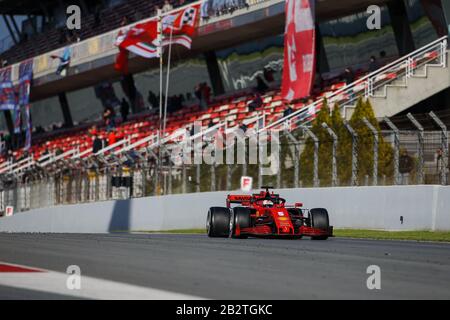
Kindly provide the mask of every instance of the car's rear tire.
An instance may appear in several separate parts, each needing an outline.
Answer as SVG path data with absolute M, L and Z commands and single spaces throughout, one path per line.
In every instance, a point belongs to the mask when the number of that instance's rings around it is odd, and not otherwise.
M 231 223 L 230 229 L 233 232 L 230 232 L 230 236 L 234 238 L 237 238 L 244 239 L 249 237 L 245 235 L 235 236 L 236 226 L 239 226 L 240 229 L 252 227 L 251 214 L 251 210 L 247 208 L 243 207 L 236 207 L 232 209 L 234 210 L 232 215 L 234 219 L 232 225 Z
M 221 237 L 226 238 L 229 236 L 230 218 L 230 209 L 223 207 L 211 207 L 208 212 L 206 225 L 207 233 L 209 237 Z
M 310 215 L 311 227 L 319 229 L 326 230 L 329 228 L 329 216 L 327 210 L 323 208 L 315 208 L 310 210 Z M 314 237 L 311 237 L 312 240 L 324 240 L 328 239 L 328 236 L 318 236 Z

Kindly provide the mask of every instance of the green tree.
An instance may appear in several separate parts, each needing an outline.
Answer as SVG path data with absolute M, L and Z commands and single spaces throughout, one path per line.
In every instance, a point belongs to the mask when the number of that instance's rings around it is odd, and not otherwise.
M 363 121 L 364 117 L 374 126 L 378 133 L 379 141 L 378 168 L 378 177 L 385 175 L 390 178 L 392 177 L 392 163 L 393 151 L 391 146 L 385 142 L 381 134 L 381 130 L 378 122 L 374 114 L 373 109 L 369 100 L 364 101 L 362 97 L 360 97 L 350 120 L 350 125 L 354 128 L 358 135 L 358 176 L 360 183 L 364 181 L 366 175 L 372 178 L 373 172 L 373 165 L 374 157 L 373 150 L 374 139 L 372 131 L 367 127 Z
M 338 177 L 340 185 L 349 185 L 351 180 L 352 142 L 352 137 L 346 128 L 345 128 L 339 105 L 335 105 L 331 114 L 326 99 L 322 107 L 312 125 L 311 130 L 319 138 L 319 177 L 321 186 L 327 186 L 331 184 L 332 148 L 332 139 L 326 129 L 322 128 L 322 123 L 327 123 L 332 129 L 338 137 L 337 161 L 338 167 Z M 376 129 L 378 133 L 379 144 L 378 165 L 378 178 L 385 176 L 392 180 L 393 172 L 393 151 L 391 145 L 383 139 L 378 121 L 375 117 L 373 109 L 369 100 L 364 100 L 361 96 L 358 100 L 353 114 L 349 122 L 358 135 L 358 178 L 360 184 L 364 182 L 366 175 L 372 178 L 373 174 L 373 166 L 374 160 L 373 147 L 374 139 L 372 131 L 362 122 L 365 117 Z M 312 139 L 308 137 L 305 142 L 305 145 L 300 157 L 300 178 L 305 186 L 311 186 L 313 183 L 313 169 L 314 143 Z
M 338 137 L 337 159 L 338 173 L 338 179 L 340 185 L 347 185 L 350 183 L 352 170 L 351 172 L 352 148 L 352 138 L 350 134 L 346 128 L 340 110 L 340 106 L 336 103 L 333 109 L 331 117 L 332 128 Z
M 327 130 L 322 127 L 322 123 L 327 123 L 330 127 L 332 124 L 328 103 L 325 98 L 321 108 L 312 124 L 311 131 L 316 135 L 319 140 L 319 178 L 321 186 L 326 186 L 331 184 L 331 171 L 332 149 L 332 139 Z M 308 136 L 305 143 L 305 147 L 300 157 L 300 178 L 303 182 L 303 184 L 308 186 L 313 184 L 314 145 L 314 141 Z

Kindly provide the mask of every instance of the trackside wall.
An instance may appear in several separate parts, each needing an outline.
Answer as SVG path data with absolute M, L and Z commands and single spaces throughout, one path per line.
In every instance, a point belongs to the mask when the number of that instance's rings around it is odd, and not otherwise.
M 224 206 L 227 192 L 214 192 L 179 195 L 173 195 L 117 201 L 110 201 L 39 209 L 16 214 L 11 217 L 0 218 L 0 232 L 96 233 L 105 233 L 121 231 L 150 231 L 198 228 L 204 228 L 208 208 L 212 206 Z M 329 209 L 331 224 L 338 228 L 354 228 L 396 230 L 450 230 L 450 187 L 438 186 L 394 186 L 390 187 L 360 187 L 293 189 L 276 190 L 291 203 L 302 201 L 306 208 L 323 207 Z M 403 216 L 403 225 L 399 220 Z

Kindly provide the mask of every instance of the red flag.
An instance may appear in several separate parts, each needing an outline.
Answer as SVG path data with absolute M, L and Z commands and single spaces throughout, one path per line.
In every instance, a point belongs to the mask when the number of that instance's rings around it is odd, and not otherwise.
M 144 23 L 138 24 L 126 30 L 120 32 L 116 40 L 116 45 L 121 49 L 127 50 L 145 58 L 152 58 L 158 56 L 157 51 L 157 20 L 151 20 Z
M 114 66 L 115 70 L 122 73 L 126 75 L 127 74 L 129 73 L 128 64 L 128 56 L 129 54 L 127 50 L 125 49 L 119 48 L 119 53 L 116 58 L 116 61 Z
M 173 13 L 169 15 L 163 17 L 162 21 L 163 33 L 165 36 L 165 40 L 163 40 L 163 46 L 167 46 L 172 42 L 172 44 L 179 44 L 184 46 L 189 49 L 191 48 L 192 38 L 198 25 L 200 12 L 200 4 L 196 4 Z M 170 39 L 171 29 L 173 29 L 172 34 L 172 41 Z
M 315 71 L 315 15 L 314 0 L 286 0 L 286 19 L 285 42 L 284 65 L 282 85 L 282 96 L 285 100 L 290 101 L 306 97 L 310 95 L 313 86 Z
M 116 59 L 115 69 L 123 73 L 127 73 L 128 51 L 132 52 L 137 55 L 146 58 L 154 58 L 159 57 L 158 52 L 158 22 L 156 18 L 152 20 L 138 24 L 126 30 L 120 31 L 116 40 L 116 46 L 118 46 L 120 51 Z M 189 49 L 191 48 L 192 40 L 191 38 L 197 27 L 199 19 L 200 3 L 177 11 L 162 18 L 163 47 L 171 44 L 169 43 L 182 45 Z
M 162 21 L 163 29 L 163 33 L 170 34 L 170 29 L 173 25 L 173 35 L 187 35 L 192 36 L 196 29 L 199 19 L 200 3 L 183 9 L 175 12 L 169 15 L 163 17 Z

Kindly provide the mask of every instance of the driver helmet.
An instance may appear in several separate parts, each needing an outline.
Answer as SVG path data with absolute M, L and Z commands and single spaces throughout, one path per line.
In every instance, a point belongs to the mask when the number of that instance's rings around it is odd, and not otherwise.
M 274 204 L 272 200 L 266 200 L 268 199 L 264 200 L 263 201 L 263 206 L 266 207 L 273 207 Z

